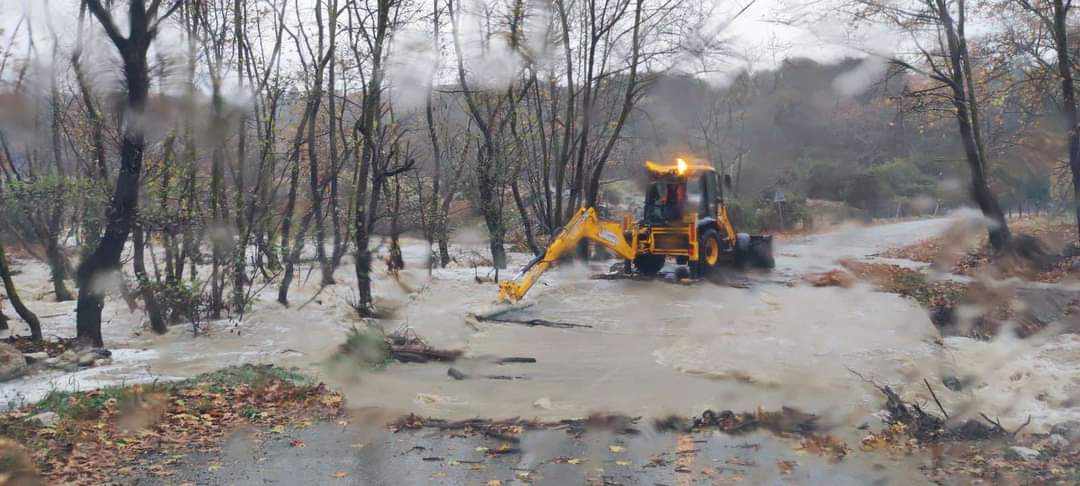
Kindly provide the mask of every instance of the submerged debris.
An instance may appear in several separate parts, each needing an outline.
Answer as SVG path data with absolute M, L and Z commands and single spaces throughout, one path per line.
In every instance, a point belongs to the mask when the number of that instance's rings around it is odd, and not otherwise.
M 509 381 L 516 380 L 527 380 L 528 377 L 516 375 L 481 375 L 482 378 L 493 380 L 505 380 Z M 450 366 L 447 371 L 447 375 L 455 380 L 464 380 L 472 377 L 459 370 Z
M 394 431 L 430 428 L 488 435 L 517 435 L 526 430 L 547 429 L 563 429 L 577 436 L 589 430 L 604 430 L 619 434 L 636 434 L 640 432 L 637 427 L 642 417 L 634 417 L 618 414 L 593 414 L 586 418 L 555 421 L 525 420 L 517 418 L 497 421 L 478 418 L 458 421 L 451 421 L 408 414 L 388 425 Z M 730 434 L 741 434 L 761 430 L 766 430 L 778 435 L 794 435 L 808 437 L 819 431 L 816 415 L 805 413 L 793 408 L 784 407 L 777 411 L 758 410 L 754 412 L 735 413 L 731 411 L 716 412 L 707 410 L 697 417 L 670 416 L 652 421 L 653 428 L 659 432 L 673 432 L 690 433 L 714 430 Z
M 335 358 L 338 362 L 344 360 L 371 367 L 385 366 L 390 360 L 404 363 L 451 362 L 455 361 L 465 353 L 461 350 L 445 350 L 432 347 L 410 329 L 403 329 L 387 335 L 374 328 L 361 329 L 353 328 L 349 332 L 345 342 L 340 345 Z
M 849 288 L 855 285 L 855 278 L 849 273 L 843 270 L 835 269 L 827 272 L 808 275 L 802 278 L 814 287 L 838 287 Z
M 903 401 L 895 391 L 887 385 L 875 385 L 886 397 L 885 409 L 888 413 L 887 423 L 891 426 L 887 433 L 901 432 L 924 444 L 945 441 L 960 441 L 981 440 L 1013 437 L 1019 430 L 1009 432 L 999 423 L 991 420 L 984 415 L 985 423 L 972 419 L 956 424 L 949 424 L 948 413 L 936 398 L 936 394 L 927 381 L 927 386 L 944 417 L 940 417 L 925 411 L 919 405 Z
M 428 428 L 446 431 L 453 431 L 468 435 L 481 435 L 516 442 L 524 431 L 545 429 L 564 430 L 573 435 L 580 435 L 589 430 L 605 430 L 620 434 L 636 434 L 641 432 L 634 427 L 640 421 L 640 417 L 631 417 L 614 414 L 595 414 L 583 419 L 569 419 L 557 421 L 526 420 L 518 418 L 504 420 L 474 419 L 452 421 L 409 414 L 400 418 L 389 424 L 389 428 L 395 432 Z
M 729 410 L 718 412 L 707 410 L 699 417 L 682 417 L 674 415 L 653 421 L 654 427 L 659 431 L 695 432 L 714 429 L 729 434 L 738 434 L 747 433 L 762 429 L 781 435 L 787 434 L 804 435 L 817 431 L 817 416 L 788 407 L 783 407 L 778 411 L 767 411 L 760 409 L 752 413 L 748 412 L 736 413 Z

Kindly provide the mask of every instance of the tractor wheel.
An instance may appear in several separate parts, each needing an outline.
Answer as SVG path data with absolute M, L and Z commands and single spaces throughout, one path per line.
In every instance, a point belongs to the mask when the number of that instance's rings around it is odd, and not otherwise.
M 775 262 L 773 254 L 772 236 L 759 236 L 757 237 L 752 237 L 750 247 L 750 259 L 753 266 L 765 269 L 771 269 L 775 267 Z
M 720 261 L 721 247 L 718 232 L 714 229 L 706 229 L 699 238 L 699 260 L 696 262 L 691 262 L 691 269 L 693 274 L 698 277 L 705 276 L 718 266 Z
M 743 269 L 748 265 L 752 264 L 751 241 L 751 236 L 745 233 L 738 233 L 736 236 L 736 241 L 734 251 L 734 264 L 736 268 Z
M 665 258 L 663 255 L 645 254 L 637 256 L 634 260 L 634 266 L 638 273 L 648 276 L 653 276 L 660 272 L 665 263 Z

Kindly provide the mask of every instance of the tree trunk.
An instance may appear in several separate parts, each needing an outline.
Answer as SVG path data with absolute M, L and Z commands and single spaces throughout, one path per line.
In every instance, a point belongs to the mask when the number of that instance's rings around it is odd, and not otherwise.
M 532 226 L 531 219 L 528 213 L 527 208 L 520 193 L 518 181 L 515 177 L 511 182 L 511 189 L 519 215 L 522 223 L 527 245 L 532 253 L 536 256 L 542 255 L 542 251 L 536 241 Z
M 367 189 L 370 167 L 370 161 L 373 156 L 373 151 L 370 145 L 371 138 L 364 134 L 362 142 L 358 137 L 357 143 L 363 143 L 363 148 L 355 153 L 358 166 L 357 184 L 355 191 L 353 230 L 355 241 L 355 247 L 354 268 L 357 278 L 358 299 L 356 305 L 358 313 L 363 317 L 368 317 L 374 315 L 374 310 L 370 275 L 372 264 L 367 217 Z M 366 127 L 370 127 L 371 123 L 366 121 L 369 98 L 365 96 L 365 113 L 361 122 Z M 358 127 L 357 132 L 368 129 Z M 375 94 L 370 96 L 379 96 Z
M 73 296 L 66 286 L 67 271 L 69 264 L 64 254 L 60 240 L 63 227 L 63 217 L 65 205 L 62 198 L 68 197 L 66 189 L 63 185 L 58 185 L 57 201 L 53 201 L 53 206 L 49 215 L 46 230 L 47 234 L 46 251 L 56 301 L 66 301 L 75 300 Z M 66 175 L 62 161 L 63 153 L 61 146 L 60 130 L 61 116 L 61 101 L 56 76 L 56 69 L 51 76 L 51 114 L 52 148 L 57 181 L 64 181 Z M 54 45 L 54 58 L 57 58 L 56 47 Z
M 133 269 L 138 282 L 138 287 L 144 303 L 151 325 L 151 329 L 158 334 L 163 334 L 167 332 L 167 326 L 156 296 L 151 286 L 151 282 L 148 276 L 145 265 L 145 232 L 141 226 L 137 225 L 133 228 Z
M 7 296 L 18 316 L 26 322 L 30 328 L 32 341 L 41 341 L 43 337 L 40 321 L 34 313 L 25 306 L 18 294 L 17 289 L 13 281 L 10 269 L 2 243 L 0 243 L 0 278 L 3 282 Z
M 400 182 L 399 178 L 394 176 L 394 188 L 393 205 L 391 208 L 391 226 L 390 231 L 391 241 L 388 266 L 391 271 L 396 271 L 404 269 L 404 262 L 400 246 L 400 227 L 399 223 L 400 207 Z
M 316 126 L 314 122 L 317 118 L 322 96 L 321 76 L 317 75 L 316 82 L 320 84 L 315 87 L 314 104 L 312 115 L 312 123 L 308 123 L 308 138 L 307 142 L 309 165 L 309 190 L 315 226 L 315 243 L 316 257 L 321 269 L 321 286 L 334 285 L 333 268 L 325 250 L 325 241 L 326 237 L 325 224 L 323 217 L 323 191 L 320 183 L 318 163 L 318 153 L 316 141 Z
M 55 202 L 56 207 L 50 216 L 46 254 L 55 296 L 58 302 L 74 300 L 75 298 L 66 285 L 68 263 L 59 240 L 62 229 L 62 218 L 63 206 L 59 200 Z
M 354 267 L 357 278 L 358 298 L 356 305 L 358 313 L 363 317 L 373 316 L 375 311 L 371 289 L 371 280 L 372 256 L 370 250 L 370 232 L 376 210 L 382 175 L 370 172 L 379 165 L 374 163 L 377 157 L 381 156 L 375 144 L 375 130 L 378 121 L 381 117 L 382 103 L 383 51 L 391 20 L 390 16 L 392 4 L 391 0 L 378 0 L 371 56 L 371 77 L 364 93 L 361 116 L 354 126 L 354 135 L 357 146 L 363 145 L 356 153 L 358 160 L 353 227 L 356 250 Z M 372 180 L 370 202 L 367 190 L 369 176 Z
M 343 232 L 340 210 L 339 180 L 342 166 L 338 149 L 338 138 L 339 122 L 337 105 L 336 50 L 338 2 L 334 0 L 329 3 L 328 8 L 330 20 L 329 46 L 328 51 L 330 58 L 328 70 L 328 133 L 328 147 L 331 171 L 329 208 L 331 219 L 332 233 L 332 247 L 329 265 L 329 278 L 325 274 L 328 268 L 324 267 L 323 284 L 330 284 L 334 283 L 333 272 L 340 264 L 341 259 L 344 255 L 346 238 Z
M 144 112 L 148 94 L 149 80 L 146 57 L 152 34 L 147 32 L 148 24 L 144 11 L 142 17 L 133 16 L 131 20 L 131 33 L 128 39 L 118 46 L 122 56 L 127 95 L 120 154 L 121 158 L 116 185 L 106 215 L 105 231 L 96 249 L 80 264 L 77 276 L 79 291 L 77 307 L 77 339 L 80 343 L 97 347 L 103 346 L 101 331 L 101 316 L 104 304 L 103 280 L 108 273 L 118 271 L 122 252 L 136 214 L 145 141 L 142 129 L 137 124 Z
M 482 136 L 482 142 L 477 148 L 477 188 L 480 210 L 489 233 L 489 247 L 494 268 L 499 269 L 506 268 L 506 253 L 504 245 L 505 231 L 502 212 L 503 188 L 500 184 L 499 175 L 496 170 L 497 162 L 496 143 L 494 139 L 494 129 L 490 123 L 493 119 L 487 119 L 481 114 L 478 104 L 468 86 L 464 65 L 463 52 L 457 19 L 454 13 L 452 1 L 447 3 L 451 18 L 454 46 L 457 57 L 458 78 L 469 112 Z
M 503 224 L 502 205 L 502 195 L 499 189 L 497 177 L 494 173 L 493 160 L 496 156 L 493 149 L 485 148 L 480 156 L 478 183 L 478 188 L 480 203 L 480 207 L 489 235 L 489 247 L 493 265 L 497 269 L 505 269 L 507 265 L 506 251 L 504 246 L 506 229 Z
M 313 123 L 311 111 L 313 101 L 309 98 L 295 136 L 290 158 L 291 168 L 289 178 L 289 190 L 283 214 L 280 237 L 280 254 L 281 260 L 285 266 L 282 284 L 279 287 L 278 302 L 284 305 L 289 305 L 287 296 L 292 277 L 292 266 L 290 244 L 292 221 L 295 215 L 295 209 L 298 193 L 300 173 L 300 152 L 303 141 L 307 123 Z
M 209 233 L 211 246 L 211 271 L 210 318 L 219 320 L 223 307 L 224 279 L 222 267 L 225 259 L 227 232 L 225 228 L 226 213 L 224 188 L 225 140 L 226 121 L 223 114 L 224 100 L 221 93 L 220 80 L 213 81 L 212 106 L 213 113 L 212 118 L 213 136 L 217 137 L 211 156 L 210 206 L 212 221 L 212 227 Z
M 1071 54 L 1068 36 L 1067 16 L 1069 8 L 1064 4 L 1063 0 L 1053 0 L 1053 28 L 1055 49 L 1057 54 L 1057 64 L 1061 81 L 1061 88 L 1063 99 L 1063 110 L 1067 127 L 1067 139 L 1069 166 L 1072 178 L 1074 208 L 1078 242 L 1080 242 L 1080 121 L 1078 117 Z
M 291 250 L 289 250 L 289 245 L 284 245 L 288 254 L 285 259 L 282 281 L 279 287 L 278 302 L 288 307 L 288 292 L 295 273 L 295 265 L 301 257 L 306 235 L 312 219 L 313 213 L 308 212 L 302 219 Z
M 990 189 L 986 175 L 986 160 L 978 128 L 977 101 L 974 97 L 975 93 L 964 34 L 965 9 L 963 0 L 957 2 L 959 17 L 955 24 L 945 0 L 935 0 L 944 31 L 950 58 L 952 100 L 966 158 L 970 171 L 970 189 L 972 197 L 983 214 L 993 222 L 988 229 L 990 244 L 996 252 L 1004 249 L 1011 237 L 1005 216 L 996 198 Z

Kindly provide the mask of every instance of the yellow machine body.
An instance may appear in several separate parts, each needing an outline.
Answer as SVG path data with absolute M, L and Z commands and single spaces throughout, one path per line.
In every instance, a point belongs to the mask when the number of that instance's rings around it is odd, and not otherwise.
M 515 302 L 522 299 L 543 273 L 564 256 L 574 251 L 581 239 L 588 239 L 602 245 L 628 262 L 633 262 L 644 255 L 655 255 L 659 257 L 672 257 L 699 265 L 716 266 L 727 248 L 736 248 L 737 234 L 729 219 L 726 205 L 717 197 L 714 214 L 706 215 L 707 219 L 699 220 L 699 213 L 685 213 L 680 220 L 667 222 L 663 224 L 632 222 L 631 215 L 624 215 L 621 222 L 601 220 L 596 209 L 591 207 L 582 207 L 550 242 L 544 254 L 534 259 L 514 278 L 500 283 L 499 302 Z M 662 179 L 682 184 L 705 173 L 716 173 L 712 167 L 687 164 L 680 159 L 678 165 L 666 166 L 647 162 L 646 166 L 654 180 Z M 702 248 L 700 231 L 716 230 L 716 241 L 706 241 L 706 248 Z

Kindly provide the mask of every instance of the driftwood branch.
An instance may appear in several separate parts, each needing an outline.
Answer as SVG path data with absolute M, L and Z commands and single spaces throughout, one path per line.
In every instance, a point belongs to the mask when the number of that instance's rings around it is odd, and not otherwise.
M 590 325 L 580 324 L 566 322 L 552 321 L 544 319 L 523 319 L 501 318 L 483 318 L 477 315 L 477 320 L 481 322 L 507 323 L 514 324 L 519 324 L 531 327 L 542 326 L 540 327 L 563 328 L 594 328 Z
M 936 394 L 926 378 L 924 378 L 924 383 L 928 389 L 932 397 L 940 410 L 943 414 L 946 419 L 949 419 L 949 415 L 938 398 Z

